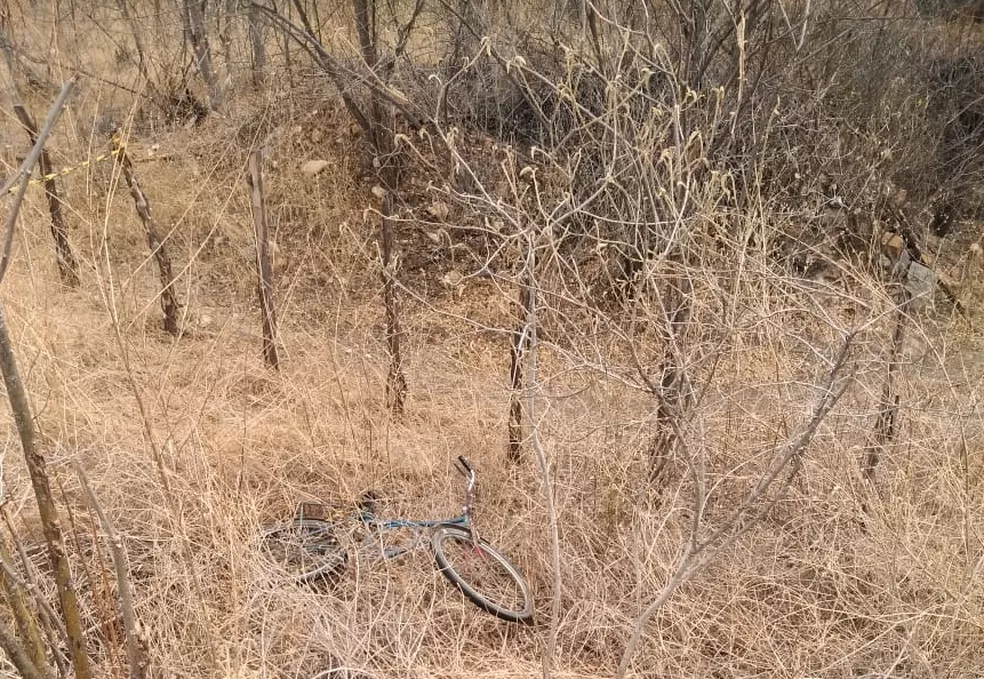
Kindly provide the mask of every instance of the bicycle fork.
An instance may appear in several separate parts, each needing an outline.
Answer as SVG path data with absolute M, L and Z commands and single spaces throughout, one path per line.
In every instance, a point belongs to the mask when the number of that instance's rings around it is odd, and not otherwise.
M 476 472 L 464 455 L 459 455 L 458 459 L 459 465 L 456 469 L 467 478 L 467 485 L 463 510 L 463 514 L 466 518 L 466 526 L 471 538 L 473 548 L 476 552 L 480 551 L 479 545 L 480 541 L 479 533 L 472 515 L 474 509 L 476 498 Z

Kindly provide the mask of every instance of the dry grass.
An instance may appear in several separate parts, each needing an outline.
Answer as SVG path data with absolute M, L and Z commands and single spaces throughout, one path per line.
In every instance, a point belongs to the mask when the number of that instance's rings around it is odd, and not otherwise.
M 115 622 L 109 565 L 70 463 L 80 462 L 129 551 L 136 602 L 158 673 L 179 677 L 528 677 L 540 672 L 552 582 L 542 488 L 533 462 L 506 468 L 507 354 L 514 289 L 473 280 L 457 295 L 422 286 L 406 299 L 408 413 L 394 420 L 384 406 L 385 354 L 373 218 L 363 213 L 374 201 L 360 172 L 358 143 L 332 107 L 315 112 L 310 87 L 271 103 L 243 94 L 227 116 L 195 129 L 159 132 L 134 126 L 130 143 L 140 176 L 176 259 L 188 333 L 175 343 L 160 331 L 152 263 L 126 192 L 112 189 L 107 165 L 65 180 L 74 243 L 85 265 L 81 290 L 65 290 L 57 281 L 42 195 L 32 190 L 23 214 L 15 264 L 3 285 L 3 299 L 55 478 L 62 484 L 79 546 L 75 555 L 97 659 L 106 675 L 121 676 L 122 638 Z M 901 434 L 883 459 L 875 488 L 862 484 L 857 466 L 874 419 L 887 319 L 868 327 L 856 387 L 824 424 L 786 498 L 678 593 L 654 618 L 631 668 L 636 676 L 791 677 L 970 677 L 984 674 L 984 618 L 979 591 L 984 567 L 984 472 L 980 417 L 984 349 L 979 331 L 928 315 L 906 349 Z M 672 460 L 655 501 L 642 481 L 653 402 L 619 378 L 558 353 L 543 352 L 540 428 L 553 465 L 562 553 L 562 604 L 555 678 L 607 677 L 616 667 L 635 618 L 670 577 L 686 543 L 692 509 L 685 463 Z M 480 613 L 441 580 L 425 553 L 388 566 L 350 569 L 331 589 L 312 589 L 289 584 L 260 557 L 255 538 L 260 525 L 289 515 L 298 501 L 353 502 L 367 487 L 382 490 L 387 514 L 428 517 L 457 512 L 460 481 L 449 464 L 459 454 L 469 455 L 481 469 L 480 519 L 488 537 L 521 565 L 538 595 L 538 625 L 517 629 Z M 818 368 L 802 337 L 827 347 L 839 330 L 818 323 L 822 309 L 779 317 L 787 299 L 762 296 L 707 387 L 690 443 L 702 451 L 713 488 L 706 521 L 719 522 L 754 480 L 766 454 L 808 416 Z M 251 266 L 248 201 L 241 170 L 250 140 L 265 136 L 274 119 L 281 132 L 269 165 L 269 200 L 279 257 L 277 294 L 285 366 L 278 374 L 263 368 Z M 94 85 L 73 111 L 74 125 L 51 143 L 57 164 L 72 164 L 103 141 L 88 136 L 100 109 L 127 111 L 132 101 Z M 23 543 L 41 540 L 13 425 L 8 419 L 3 460 L 3 495 Z M 599 331 L 592 341 L 598 356 L 626 366 L 625 345 Z M 316 152 L 333 162 L 315 181 L 301 178 L 298 164 Z M 164 456 L 157 468 L 136 396 L 146 403 L 151 435 Z M 22 147 L 9 116 L 1 127 Z M 965 297 L 979 299 L 980 285 L 970 282 Z M 887 304 L 874 300 L 872 319 L 886 312 Z

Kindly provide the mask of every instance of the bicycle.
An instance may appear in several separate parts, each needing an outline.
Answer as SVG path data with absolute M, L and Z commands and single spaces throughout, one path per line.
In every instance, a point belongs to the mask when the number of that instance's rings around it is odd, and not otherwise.
M 383 560 L 392 560 L 429 545 L 439 571 L 475 605 L 494 616 L 510 622 L 531 623 L 533 616 L 533 601 L 530 587 L 520 570 L 502 553 L 480 537 L 472 516 L 475 503 L 476 472 L 465 456 L 459 456 L 457 469 L 466 477 L 465 505 L 461 514 L 450 518 L 437 520 L 381 519 L 376 514 L 375 495 L 365 495 L 359 509 L 347 522 L 367 529 L 362 545 L 364 552 L 375 551 Z M 313 582 L 339 576 L 348 565 L 348 549 L 340 538 L 345 532 L 344 523 L 305 516 L 303 511 L 294 519 L 265 528 L 261 534 L 262 550 L 297 582 Z M 380 539 L 383 534 L 408 528 L 414 533 L 408 543 L 394 547 L 383 547 Z

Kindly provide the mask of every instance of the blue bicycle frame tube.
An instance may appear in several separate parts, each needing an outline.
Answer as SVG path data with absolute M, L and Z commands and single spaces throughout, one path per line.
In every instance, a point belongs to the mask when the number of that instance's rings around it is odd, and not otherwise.
M 373 516 L 362 515 L 359 520 L 365 524 L 383 530 L 393 530 L 409 528 L 412 529 L 426 529 L 448 524 L 462 526 L 466 526 L 470 523 L 467 515 L 460 515 L 452 518 L 440 520 L 412 520 L 402 519 L 380 520 Z

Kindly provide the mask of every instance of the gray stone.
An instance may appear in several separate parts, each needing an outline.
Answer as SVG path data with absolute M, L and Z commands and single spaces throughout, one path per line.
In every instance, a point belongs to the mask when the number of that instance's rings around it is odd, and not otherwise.
M 314 177 L 325 169 L 329 164 L 328 160 L 319 159 L 314 160 L 310 160 L 304 163 L 301 168 L 301 172 L 307 177 Z
M 917 262 L 911 262 L 908 269 L 906 286 L 912 296 L 914 301 L 918 301 L 920 305 L 931 302 L 938 280 L 938 274 L 933 270 Z

